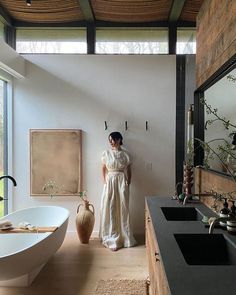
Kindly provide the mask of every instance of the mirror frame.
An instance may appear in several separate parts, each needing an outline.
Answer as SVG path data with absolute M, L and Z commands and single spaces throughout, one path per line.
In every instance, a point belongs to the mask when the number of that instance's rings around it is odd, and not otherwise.
M 199 102 L 204 96 L 204 92 L 222 78 L 234 69 L 236 68 L 236 53 L 224 64 L 210 77 L 199 87 L 195 90 L 194 95 L 194 138 L 198 138 L 203 141 L 205 140 L 205 133 L 204 124 L 205 120 L 204 111 L 204 105 Z M 194 166 L 202 166 L 204 157 L 204 150 L 200 146 L 199 142 L 195 140 L 194 144 L 194 148 L 196 152 L 194 156 Z M 222 175 L 231 177 L 229 174 L 211 169 L 207 169 Z

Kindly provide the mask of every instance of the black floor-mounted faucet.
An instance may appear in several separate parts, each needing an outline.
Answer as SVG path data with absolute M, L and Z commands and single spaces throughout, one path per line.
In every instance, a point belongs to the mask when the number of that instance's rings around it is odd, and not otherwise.
M 4 175 L 0 177 L 0 181 L 1 180 L 5 178 L 8 178 L 9 179 L 13 182 L 14 186 L 17 186 L 16 180 L 11 176 L 9 175 Z
M 7 178 L 11 180 L 13 182 L 14 186 L 17 186 L 16 180 L 11 176 L 7 175 L 4 175 L 0 177 L 0 180 Z M 4 198 L 0 196 L 0 201 L 6 200 L 8 199 L 4 199 Z

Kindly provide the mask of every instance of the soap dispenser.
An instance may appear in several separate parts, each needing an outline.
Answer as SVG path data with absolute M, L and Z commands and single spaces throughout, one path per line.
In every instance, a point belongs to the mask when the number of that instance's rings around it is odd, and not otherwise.
M 235 204 L 234 206 L 235 202 L 234 200 L 228 200 L 233 203 L 232 204 L 232 205 L 230 209 L 232 211 L 228 214 L 231 215 L 229 216 L 236 217 L 236 208 Z
M 223 207 L 220 211 L 220 217 L 228 217 L 228 216 L 230 212 L 230 210 L 228 208 L 227 198 L 224 198 L 225 202 L 224 200 Z M 226 221 L 224 222 L 225 221 L 220 221 L 220 225 L 224 227 L 228 226 L 227 225 Z

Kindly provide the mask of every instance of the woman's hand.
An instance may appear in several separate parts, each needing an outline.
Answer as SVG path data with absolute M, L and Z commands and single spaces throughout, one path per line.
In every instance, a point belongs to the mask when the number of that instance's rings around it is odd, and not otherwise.
M 130 185 L 131 183 L 131 165 L 127 166 L 127 185 Z

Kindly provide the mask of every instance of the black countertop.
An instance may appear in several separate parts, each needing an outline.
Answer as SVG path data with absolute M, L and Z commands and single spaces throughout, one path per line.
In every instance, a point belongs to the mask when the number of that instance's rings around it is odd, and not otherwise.
M 174 200 L 169 197 L 163 197 L 151 196 L 146 198 L 152 221 L 159 247 L 161 259 L 163 264 L 171 295 L 224 295 L 222 294 L 232 295 L 236 295 L 236 265 L 191 265 L 187 264 L 175 239 L 174 234 L 193 233 L 200 233 L 207 234 L 209 229 L 205 227 L 201 221 L 167 221 L 160 207 L 183 207 L 183 205 Z M 217 216 L 215 213 L 202 203 L 195 204 L 188 203 L 184 207 L 195 207 L 204 215 L 210 217 Z M 215 228 L 213 232 L 223 234 L 226 238 L 233 242 L 236 252 L 236 236 L 229 234 L 226 230 Z M 216 243 L 215 247 L 219 247 L 219 252 L 221 251 L 220 247 Z

